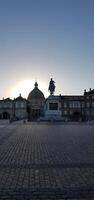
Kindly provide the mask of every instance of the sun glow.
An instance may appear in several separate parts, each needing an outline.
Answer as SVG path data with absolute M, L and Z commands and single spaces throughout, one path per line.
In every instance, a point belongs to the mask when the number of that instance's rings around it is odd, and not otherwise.
M 11 92 L 10 90 L 10 94 L 11 98 L 15 98 L 19 96 L 20 94 L 25 98 L 27 98 L 29 93 L 34 89 L 34 86 L 35 80 L 31 79 L 33 80 L 24 80 L 20 82 L 18 82 L 16 86 L 12 87 Z M 50 94 L 48 94 L 48 89 L 46 84 L 40 81 L 36 81 L 38 82 L 38 88 L 43 92 L 45 97 L 46 97 Z

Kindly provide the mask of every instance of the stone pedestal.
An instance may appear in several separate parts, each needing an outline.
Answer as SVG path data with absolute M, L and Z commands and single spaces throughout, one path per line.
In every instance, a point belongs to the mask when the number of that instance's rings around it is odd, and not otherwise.
M 62 120 L 61 104 L 61 100 L 59 96 L 50 95 L 46 100 L 45 107 L 45 112 L 44 110 L 45 114 L 45 120 L 53 120 L 57 121 Z

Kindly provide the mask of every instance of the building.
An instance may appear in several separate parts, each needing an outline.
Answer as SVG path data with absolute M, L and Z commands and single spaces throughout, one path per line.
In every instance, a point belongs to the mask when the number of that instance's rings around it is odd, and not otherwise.
M 9 98 L 4 99 L 4 97 L 1 101 L 0 99 L 0 119 L 22 119 L 27 118 L 27 100 L 22 97 L 20 93 L 20 96 L 16 98 L 13 100 Z
M 16 120 L 27 119 L 30 121 L 40 119 L 46 119 L 44 120 L 51 119 L 51 118 L 60 120 L 62 118 L 63 121 L 81 121 L 94 120 L 94 89 L 92 90 L 91 91 L 91 87 L 89 91 L 84 90 L 84 94 L 82 95 L 60 95 L 56 96 L 52 93 L 48 98 L 45 98 L 43 92 L 39 90 L 37 81 L 36 83 L 35 81 L 34 88 L 29 94 L 27 99 L 23 98 L 21 94 L 16 98 L 12 100 L 13 99 L 8 98 L 0 100 L 0 119 L 9 119 Z
M 29 94 L 27 100 L 27 106 L 28 120 L 35 120 L 39 118 L 40 116 L 44 116 L 44 110 L 45 98 L 43 93 L 38 88 L 38 84 L 39 83 L 35 82 L 34 88 Z

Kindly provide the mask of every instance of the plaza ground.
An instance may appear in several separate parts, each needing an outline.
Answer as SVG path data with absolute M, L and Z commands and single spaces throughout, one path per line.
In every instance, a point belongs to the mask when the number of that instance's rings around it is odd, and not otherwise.
M 24 124 L 21 122 L 15 122 L 10 124 L 9 121 L 1 121 L 0 124 L 0 200 L 20 200 L 24 199 L 28 200 L 33 199 L 39 200 L 40 199 L 46 200 L 63 199 L 94 199 L 94 125 L 80 124 L 73 124 L 67 125 L 55 123 L 36 123 L 32 122 Z

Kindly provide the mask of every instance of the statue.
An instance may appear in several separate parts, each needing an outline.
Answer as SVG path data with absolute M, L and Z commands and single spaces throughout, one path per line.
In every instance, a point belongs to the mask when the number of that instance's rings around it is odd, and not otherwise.
M 51 79 L 49 85 L 48 91 L 49 90 L 50 91 L 50 95 L 53 95 L 55 90 L 55 84 L 53 83 L 55 83 L 51 77 Z

